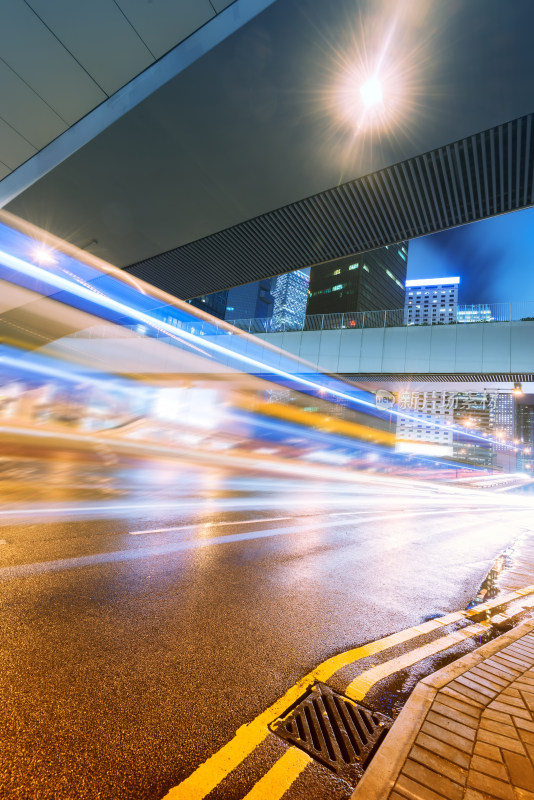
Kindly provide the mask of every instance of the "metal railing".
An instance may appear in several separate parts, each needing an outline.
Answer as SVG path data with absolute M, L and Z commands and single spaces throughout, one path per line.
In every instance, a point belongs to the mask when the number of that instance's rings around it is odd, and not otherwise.
M 299 321 L 284 321 L 274 318 L 258 318 L 234 320 L 231 324 L 240 329 L 252 333 L 267 333 L 301 331 L 311 331 L 400 327 L 411 325 L 421 325 L 425 326 L 440 325 L 507 322 L 523 320 L 534 321 L 534 301 L 519 301 L 506 303 L 491 303 L 464 305 L 458 305 L 453 314 L 453 319 L 445 321 L 438 320 L 411 323 L 407 323 L 407 314 L 404 309 L 352 312 L 312 315 L 307 315 Z
M 156 318 L 154 327 L 140 324 L 113 325 L 102 323 L 90 329 L 70 334 L 76 338 L 110 338 L 140 336 L 168 340 L 182 331 L 195 335 L 231 335 L 235 328 L 254 334 L 300 331 L 316 331 L 348 329 L 352 330 L 376 328 L 408 327 L 407 315 L 404 309 L 352 312 L 317 315 L 308 315 L 297 321 L 282 321 L 277 318 L 257 318 L 234 320 L 230 322 L 223 322 L 215 318 L 208 321 L 194 316 L 182 315 L 179 319 L 174 317 L 172 307 L 168 307 L 168 313 L 162 314 L 160 322 Z M 515 321 L 534 321 L 534 301 L 518 301 L 520 302 L 471 305 L 458 305 L 450 321 L 431 321 L 409 324 L 420 325 L 450 325 L 480 323 L 486 324 Z

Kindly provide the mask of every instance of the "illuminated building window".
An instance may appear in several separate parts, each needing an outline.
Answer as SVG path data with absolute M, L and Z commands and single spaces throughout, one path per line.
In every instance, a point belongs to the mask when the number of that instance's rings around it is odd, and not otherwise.
M 349 271 L 357 269 L 359 265 L 360 264 L 356 263 L 349 266 Z
M 339 275 L 341 271 L 340 269 L 336 269 L 332 274 L 333 275 Z
M 370 272 L 369 268 L 368 266 L 364 264 L 363 267 L 364 270 L 368 272 Z

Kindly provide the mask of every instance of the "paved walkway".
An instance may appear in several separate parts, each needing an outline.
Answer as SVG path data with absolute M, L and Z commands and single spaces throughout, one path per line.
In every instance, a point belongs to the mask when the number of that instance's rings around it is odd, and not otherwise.
M 528 621 L 509 633 L 502 636 L 420 682 L 354 793 L 354 800 L 492 800 L 534 800 L 534 621 Z

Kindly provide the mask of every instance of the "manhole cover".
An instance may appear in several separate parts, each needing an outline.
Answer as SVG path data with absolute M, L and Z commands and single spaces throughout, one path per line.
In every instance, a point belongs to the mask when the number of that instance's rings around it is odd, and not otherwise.
M 282 738 L 301 748 L 350 783 L 355 784 L 363 772 L 382 739 L 393 724 L 393 720 L 382 714 L 372 711 L 342 695 L 335 692 L 325 685 L 317 682 L 303 699 L 289 711 L 270 725 L 271 730 Z

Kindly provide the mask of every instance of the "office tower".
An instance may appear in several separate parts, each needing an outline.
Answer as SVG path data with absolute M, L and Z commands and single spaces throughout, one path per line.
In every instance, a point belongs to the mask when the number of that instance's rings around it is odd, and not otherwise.
M 210 294 L 201 296 L 187 301 L 190 305 L 192 305 L 220 319 L 224 319 L 226 310 L 228 290 L 223 290 Z
M 308 298 L 308 287 L 310 278 L 306 270 L 299 270 L 294 272 L 284 274 L 273 279 L 273 287 L 272 292 L 274 299 L 274 306 L 271 326 L 271 330 L 300 330 L 303 326 Z
M 510 442 L 515 438 L 515 409 L 514 396 L 512 392 L 498 392 L 495 396 L 495 403 L 493 409 L 491 426 L 493 435 L 496 437 L 502 436 L 503 441 Z M 506 452 L 509 448 L 504 444 L 496 444 L 496 450 Z
M 456 321 L 458 305 L 458 285 L 460 281 L 460 277 L 452 277 L 448 278 L 433 278 L 421 280 L 407 280 L 404 304 L 404 323 L 408 325 L 435 324 L 443 324 Z
M 310 273 L 309 297 L 306 311 L 307 315 L 395 309 L 402 309 L 404 302 L 404 282 L 406 278 L 408 249 L 408 242 L 386 247 L 312 267 Z
M 400 392 L 397 397 L 399 411 L 407 410 L 407 415 L 398 416 L 396 430 L 397 450 L 402 451 L 416 450 L 418 445 L 425 445 L 426 450 L 436 455 L 447 456 L 453 456 L 453 441 L 454 403 L 455 393 L 450 391 L 442 391 Z
M 515 438 L 519 440 L 519 449 L 517 455 L 517 469 L 534 475 L 534 394 L 519 395 L 515 400 Z
M 273 314 L 274 300 L 272 293 L 272 279 L 269 278 L 229 289 L 225 315 L 224 319 L 230 322 L 240 320 L 261 318 L 262 319 L 270 318 Z
M 494 320 L 489 304 L 476 304 L 472 305 L 463 305 L 458 307 L 457 314 L 457 320 L 459 323 L 480 322 L 490 322 Z

